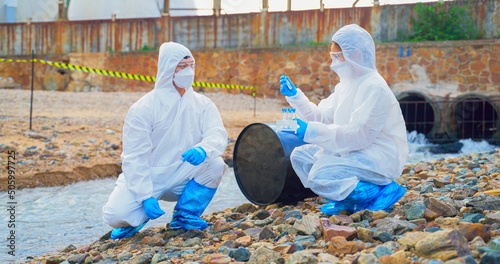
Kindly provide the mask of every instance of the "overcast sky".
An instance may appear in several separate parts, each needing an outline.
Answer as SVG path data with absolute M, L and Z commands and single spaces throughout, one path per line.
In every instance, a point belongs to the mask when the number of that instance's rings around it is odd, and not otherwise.
M 261 7 L 261 0 L 222 0 L 222 8 L 228 12 L 226 13 L 238 13 L 244 10 L 247 12 L 259 12 Z M 292 0 L 292 10 L 319 9 L 320 5 L 320 0 Z M 326 8 L 351 7 L 355 0 L 322 0 Z M 287 9 L 287 0 L 269 0 L 269 11 L 282 11 Z M 418 0 L 420 1 L 412 0 L 380 0 L 380 5 L 388 5 L 403 4 L 421 2 L 435 2 L 438 0 Z M 359 0 L 356 5 L 357 7 L 366 6 L 373 6 L 373 0 Z M 201 4 L 206 5 L 209 9 L 213 2 L 209 0 L 196 0 Z

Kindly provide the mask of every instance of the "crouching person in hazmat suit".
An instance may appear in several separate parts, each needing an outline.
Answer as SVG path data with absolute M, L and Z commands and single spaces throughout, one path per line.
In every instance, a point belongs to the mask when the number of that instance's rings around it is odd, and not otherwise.
M 114 228 L 111 234 L 112 240 L 133 236 L 151 219 L 156 219 L 165 213 L 159 206 L 158 200 L 177 201 L 169 228 L 187 230 L 191 228 L 202 230 L 207 227 L 207 222 L 200 217 L 213 197 L 227 167 L 220 156 L 226 148 L 228 136 L 219 113 L 214 103 L 206 97 L 193 91 L 192 85 L 194 78 L 195 61 L 189 49 L 178 43 L 169 42 L 161 45 L 159 52 L 158 71 L 154 89 L 132 105 L 125 118 L 123 133 L 122 174 L 118 177 L 116 185 L 102 211 L 104 221 Z
M 308 144 L 295 148 L 291 155 L 291 164 L 304 186 L 319 195 L 331 201 L 331 203 L 324 205 L 321 210 L 327 215 L 337 214 L 343 210 L 355 212 L 367 209 L 372 210 L 383 210 L 389 208 L 404 195 L 405 189 L 394 181 L 401 175 L 408 153 L 408 149 L 405 123 L 398 102 L 386 82 L 377 71 L 375 65 L 375 46 L 371 34 L 355 24 L 344 26 L 333 35 L 330 53 L 332 60 L 330 67 L 339 76 L 340 80 L 332 94 L 317 105 L 309 101 L 302 91 L 296 88 L 287 76 L 280 77 L 281 90 L 289 104 L 295 108 L 300 119 L 296 119 L 299 125 L 297 132 L 298 137 Z

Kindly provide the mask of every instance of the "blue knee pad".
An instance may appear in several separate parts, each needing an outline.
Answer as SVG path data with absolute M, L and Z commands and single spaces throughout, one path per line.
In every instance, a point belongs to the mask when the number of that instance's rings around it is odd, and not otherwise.
M 198 184 L 195 180 L 191 180 L 186 186 L 181 195 L 174 209 L 172 220 L 170 223 L 170 228 L 175 229 L 183 229 L 188 230 L 192 228 L 202 230 L 207 227 L 207 222 L 200 217 L 212 199 L 217 189 L 218 188 L 211 188 Z

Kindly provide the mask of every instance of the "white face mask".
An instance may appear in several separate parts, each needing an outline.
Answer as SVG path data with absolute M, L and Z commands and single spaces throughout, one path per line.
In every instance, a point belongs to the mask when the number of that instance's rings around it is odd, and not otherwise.
M 332 58 L 332 62 L 330 66 L 330 68 L 338 74 L 338 70 L 339 70 L 345 67 L 346 65 L 345 61 L 341 61 L 336 58 Z
M 191 87 L 192 84 L 194 80 L 194 75 L 195 73 L 193 69 L 194 68 L 188 67 L 176 73 L 175 74 L 173 80 L 174 81 L 176 86 L 180 88 L 184 88 L 185 89 Z

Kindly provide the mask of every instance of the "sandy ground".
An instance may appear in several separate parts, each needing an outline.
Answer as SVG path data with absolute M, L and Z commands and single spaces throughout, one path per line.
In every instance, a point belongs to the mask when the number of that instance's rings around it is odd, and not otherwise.
M 2 170 L 0 181 L 5 180 L 7 175 L 6 167 L 10 149 L 16 151 L 16 177 L 18 188 L 59 185 L 84 179 L 106 177 L 100 174 L 116 174 L 120 169 L 119 165 L 121 150 L 123 120 L 130 106 L 146 93 L 138 93 L 118 92 L 114 93 L 94 92 L 85 93 L 42 91 L 34 91 L 32 119 L 32 131 L 29 130 L 30 102 L 31 91 L 23 90 L 0 90 L 0 98 L 2 102 L 0 109 L 0 155 Z M 248 95 L 223 93 L 210 93 L 205 94 L 217 105 L 228 133 L 230 142 L 223 157 L 230 162 L 235 141 L 242 129 L 249 124 L 256 122 L 274 122 L 281 117 L 281 108 L 288 106 L 284 99 L 256 99 L 256 112 L 254 117 L 254 98 Z M 57 180 L 53 178 L 66 178 Z M 0 190 L 4 190 L 5 184 Z

